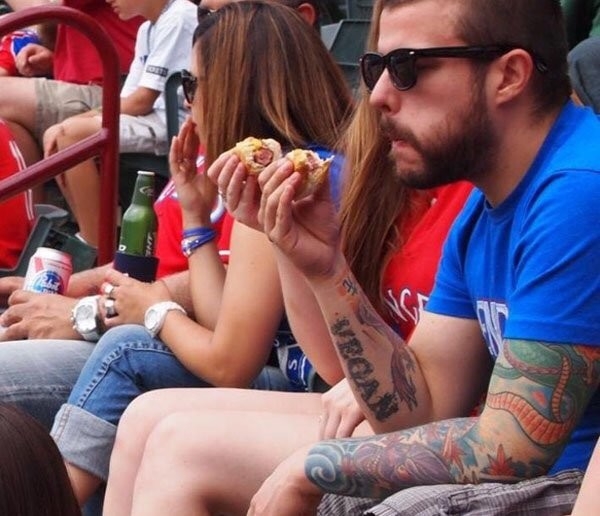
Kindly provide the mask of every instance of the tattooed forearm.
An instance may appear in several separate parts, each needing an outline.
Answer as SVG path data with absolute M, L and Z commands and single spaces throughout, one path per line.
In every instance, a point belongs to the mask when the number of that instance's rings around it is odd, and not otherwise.
M 410 429 L 361 439 L 349 439 L 323 442 L 311 448 L 305 466 L 306 477 L 325 491 L 352 496 L 382 497 L 411 486 L 447 483 L 513 482 L 546 474 L 559 455 L 600 384 L 600 347 L 551 344 L 540 342 L 507 340 L 496 362 L 488 391 L 486 405 L 480 417 L 441 421 Z M 364 323 L 365 319 L 339 317 L 331 329 L 351 380 L 363 387 L 358 390 L 376 415 L 386 414 L 393 408 L 398 411 L 403 404 L 410 409 L 418 405 L 414 376 L 417 367 L 408 348 L 403 345 L 397 346 L 391 354 L 393 389 L 386 393 L 376 380 L 384 381 L 380 374 L 376 375 L 367 353 L 367 339 L 373 337 Z
M 332 325 L 331 331 L 341 356 L 345 362 L 349 380 L 355 385 L 363 400 L 378 420 L 383 421 L 398 411 L 398 405 L 395 393 L 391 392 L 381 392 L 379 381 L 375 378 L 373 365 L 363 356 L 364 349 L 356 335 L 351 329 L 349 319 L 341 318 Z
M 413 375 L 415 371 L 414 359 L 405 346 L 395 348 L 392 356 L 391 371 L 395 391 L 400 401 L 405 403 L 409 410 L 416 408 L 418 404 L 416 394 L 416 388 L 414 382 Z
M 364 294 L 357 286 L 352 276 L 342 278 L 341 285 L 344 295 L 350 298 L 350 305 L 356 318 L 356 330 L 348 317 L 337 317 L 330 329 L 335 343 L 346 366 L 347 375 L 358 391 L 362 399 L 378 421 L 384 421 L 400 410 L 400 406 L 404 403 L 409 410 L 414 410 L 417 405 L 416 389 L 413 377 L 415 370 L 414 360 L 407 348 L 374 309 Z M 360 339 L 373 339 L 372 335 L 377 335 L 395 344 L 390 360 L 390 369 L 376 372 Z M 382 388 L 380 379 L 385 372 L 389 372 L 389 380 L 393 387 L 388 391 Z
M 442 443 L 438 443 L 438 450 L 413 441 L 409 432 L 399 432 L 363 439 L 345 439 L 320 443 L 311 449 L 305 465 L 305 472 L 308 478 L 326 492 L 355 496 L 382 498 L 402 489 L 417 485 L 447 484 L 455 482 L 449 461 L 440 453 L 443 447 Z
M 366 438 L 329 441 L 322 442 L 312 448 L 305 464 L 305 473 L 310 480 L 325 491 L 345 495 L 381 498 L 403 489 L 414 486 L 454 483 L 475 483 L 486 480 L 505 482 L 518 480 L 534 472 L 540 474 L 539 468 L 534 470 L 506 455 L 503 446 L 499 445 L 494 453 L 487 452 L 478 433 L 476 417 L 441 422 L 403 431 Z
M 367 326 L 374 330 L 379 334 L 385 337 L 392 338 L 395 334 L 380 316 L 371 304 L 368 298 L 360 288 L 352 276 L 346 276 L 341 280 L 342 292 L 351 298 L 350 305 L 354 307 L 353 309 L 360 325 Z

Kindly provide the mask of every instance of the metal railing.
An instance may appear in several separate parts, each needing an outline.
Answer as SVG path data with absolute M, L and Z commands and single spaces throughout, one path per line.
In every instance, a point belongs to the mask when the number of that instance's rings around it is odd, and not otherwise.
M 114 46 L 104 29 L 90 16 L 72 8 L 61 6 L 36 6 L 4 16 L 0 20 L 0 37 L 15 30 L 45 22 L 56 22 L 66 24 L 77 29 L 93 42 L 97 49 L 103 68 L 102 125 L 99 132 L 26 168 L 22 171 L 0 181 L 0 202 L 29 188 L 39 185 L 81 162 L 96 156 L 100 156 L 100 197 L 98 263 L 103 264 L 111 261 L 114 255 L 116 238 L 116 220 L 119 138 L 118 134 L 120 73 L 118 56 Z

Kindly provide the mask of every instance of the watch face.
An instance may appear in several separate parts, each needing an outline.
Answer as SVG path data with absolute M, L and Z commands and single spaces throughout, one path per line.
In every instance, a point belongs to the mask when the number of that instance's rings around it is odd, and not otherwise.
M 77 307 L 75 316 L 78 321 L 80 320 L 84 320 L 89 319 L 94 317 L 94 312 L 93 307 L 88 304 L 84 304 Z
M 157 310 L 151 309 L 150 309 L 147 314 L 145 320 L 145 326 L 149 329 L 151 330 L 155 328 L 159 324 L 160 316 L 160 315 Z
M 81 333 L 86 333 L 94 331 L 96 329 L 96 325 L 95 312 L 94 307 L 90 304 L 85 303 L 76 307 L 75 314 L 75 318 L 77 330 Z
M 96 329 L 96 325 L 95 320 L 91 319 L 87 319 L 83 321 L 82 322 L 82 323 L 78 325 L 79 328 L 81 333 L 89 333 L 95 330 Z

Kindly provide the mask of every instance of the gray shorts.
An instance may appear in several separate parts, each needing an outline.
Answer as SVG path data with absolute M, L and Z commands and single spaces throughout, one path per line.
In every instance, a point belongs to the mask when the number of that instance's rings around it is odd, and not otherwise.
M 121 153 L 152 153 L 161 156 L 167 154 L 169 149 L 167 138 L 167 133 L 166 120 L 164 112 L 158 113 L 154 111 L 146 115 L 140 116 L 135 116 L 120 114 L 120 133 L 119 140 Z
M 578 470 L 566 470 L 554 475 L 541 477 L 512 484 L 484 483 L 477 485 L 438 485 L 413 487 L 397 493 L 382 501 L 362 498 L 354 498 L 332 495 L 326 495 L 319 507 L 318 516 L 435 516 L 452 514 L 466 516 L 503 516 L 509 514 L 513 516 L 523 516 L 537 514 L 548 516 L 561 516 L 571 512 L 584 474 Z
M 97 85 L 81 85 L 35 77 L 35 86 L 37 102 L 35 136 L 38 141 L 42 143 L 44 133 L 49 127 L 70 117 L 102 106 L 102 87 Z M 148 115 L 140 116 L 120 115 L 120 131 L 119 140 L 121 153 L 152 153 L 158 155 L 166 155 L 168 151 L 166 120 L 164 112 L 160 113 L 152 112 Z
M 38 142 L 42 142 L 44 132 L 51 126 L 62 121 L 71 116 L 85 112 L 100 106 L 102 102 L 102 87 L 97 85 L 81 85 L 42 78 L 31 78 L 35 83 L 35 89 L 37 101 L 36 114 L 35 137 Z

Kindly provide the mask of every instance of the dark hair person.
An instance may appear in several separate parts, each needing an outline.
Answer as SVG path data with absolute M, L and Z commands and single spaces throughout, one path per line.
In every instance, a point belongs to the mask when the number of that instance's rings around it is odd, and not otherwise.
M 7 516 L 79 516 L 81 512 L 74 496 L 62 458 L 55 444 L 43 426 L 26 413 L 9 404 L 0 403 L 0 514 Z

